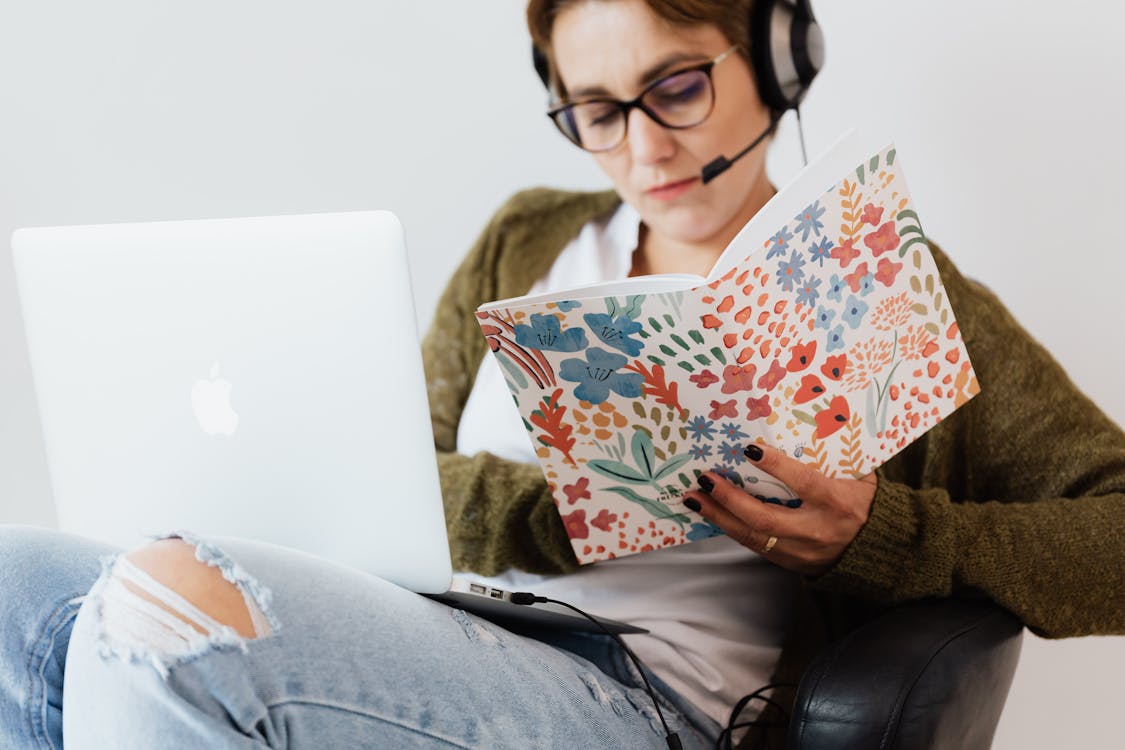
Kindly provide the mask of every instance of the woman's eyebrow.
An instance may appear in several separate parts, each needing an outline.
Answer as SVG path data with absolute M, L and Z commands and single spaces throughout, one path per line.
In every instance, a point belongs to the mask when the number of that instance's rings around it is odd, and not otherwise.
M 636 85 L 638 91 L 673 68 L 687 62 L 698 62 L 708 59 L 701 54 L 688 52 L 675 52 L 664 57 L 649 67 L 638 77 Z M 604 87 L 599 85 L 594 85 L 568 90 L 570 98 L 575 99 L 589 97 L 608 97 L 612 94 Z

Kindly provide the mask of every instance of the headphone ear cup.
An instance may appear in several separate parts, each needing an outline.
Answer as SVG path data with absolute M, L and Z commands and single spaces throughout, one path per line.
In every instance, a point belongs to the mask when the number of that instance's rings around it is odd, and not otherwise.
M 823 65 L 824 57 L 823 35 L 818 24 L 813 16 L 809 0 L 757 0 L 752 7 L 750 33 L 750 57 L 754 68 L 760 96 L 765 104 L 773 110 L 781 112 L 797 107 L 803 99 L 813 80 Z
M 760 99 L 772 110 L 782 112 L 788 109 L 788 103 L 781 91 L 774 68 L 771 47 L 771 22 L 778 0 L 755 0 L 751 8 L 750 29 L 750 47 L 749 54 L 754 71 Z

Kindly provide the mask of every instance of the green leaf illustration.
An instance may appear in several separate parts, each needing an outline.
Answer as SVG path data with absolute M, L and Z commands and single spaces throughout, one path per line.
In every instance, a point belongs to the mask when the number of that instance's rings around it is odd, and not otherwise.
M 640 474 L 636 470 L 621 462 L 604 459 L 594 459 L 587 462 L 587 466 L 594 471 L 611 479 L 640 484 L 649 484 L 649 478 Z
M 632 320 L 637 318 L 641 312 L 641 305 L 645 298 L 645 295 L 631 295 L 626 298 L 626 306 L 622 311 L 623 314 Z
M 672 521 L 681 527 L 690 521 L 689 517 L 683 514 L 675 513 L 663 504 L 640 495 L 628 487 L 607 487 L 606 491 L 613 492 L 639 505 L 653 517 Z
M 646 480 L 651 480 L 654 476 L 655 456 L 651 437 L 644 431 L 638 430 L 634 432 L 631 446 L 632 454 L 639 470 L 643 473 Z
M 671 458 L 658 469 L 654 477 L 656 481 L 663 479 L 676 471 L 691 459 L 690 454 L 680 454 Z

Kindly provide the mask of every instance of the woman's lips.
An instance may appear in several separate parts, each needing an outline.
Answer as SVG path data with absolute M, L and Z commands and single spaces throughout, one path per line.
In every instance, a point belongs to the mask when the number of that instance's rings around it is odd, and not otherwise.
M 700 178 L 696 177 L 686 179 L 662 184 L 644 191 L 647 196 L 660 201 L 670 201 L 681 195 L 697 183 Z

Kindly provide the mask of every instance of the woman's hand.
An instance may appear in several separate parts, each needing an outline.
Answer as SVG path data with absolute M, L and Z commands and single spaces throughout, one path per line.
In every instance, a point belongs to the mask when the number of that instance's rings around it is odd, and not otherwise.
M 698 481 L 703 489 L 688 493 L 685 504 L 725 531 L 733 539 L 785 568 L 808 575 L 823 574 L 836 563 L 868 519 L 877 484 L 877 477 L 871 473 L 858 480 L 831 478 L 771 447 L 750 445 L 745 453 L 757 467 L 787 485 L 803 502 L 798 508 L 791 508 L 763 502 L 713 472 L 703 473 Z

